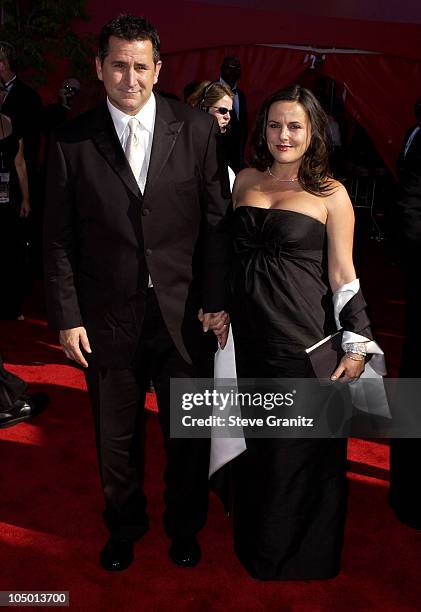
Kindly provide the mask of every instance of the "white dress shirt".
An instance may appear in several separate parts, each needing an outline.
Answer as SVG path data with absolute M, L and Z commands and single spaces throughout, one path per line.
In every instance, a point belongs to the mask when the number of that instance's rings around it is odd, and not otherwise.
M 406 143 L 403 156 L 405 158 L 412 143 L 416 135 L 421 128 L 420 124 L 419 126 L 418 124 L 413 130 L 409 136 Z
M 7 82 L 5 82 L 3 86 L 4 88 L 3 103 L 2 101 L 3 105 L 7 97 L 14 85 L 17 77 L 16 74 Z
M 126 147 L 126 142 L 129 134 L 128 123 L 133 116 L 138 120 L 141 127 L 139 147 L 139 154 L 143 161 L 139 165 L 140 169 L 139 176 L 134 176 L 143 195 L 145 187 L 152 147 L 156 113 L 156 102 L 153 92 L 149 99 L 139 112 L 134 116 L 124 113 L 111 104 L 107 97 L 107 104 L 120 142 L 124 151 Z
M 139 154 L 142 159 L 142 163 L 139 163 L 139 176 L 134 176 L 142 193 L 144 193 L 151 154 L 156 114 L 156 102 L 153 92 L 146 103 L 138 113 L 134 117 L 138 120 L 141 127 L 139 147 Z M 129 133 L 128 123 L 133 116 L 122 112 L 113 105 L 107 97 L 107 105 L 116 130 L 116 132 L 124 152 L 126 147 L 126 143 Z M 153 283 L 149 275 L 148 287 L 152 287 Z

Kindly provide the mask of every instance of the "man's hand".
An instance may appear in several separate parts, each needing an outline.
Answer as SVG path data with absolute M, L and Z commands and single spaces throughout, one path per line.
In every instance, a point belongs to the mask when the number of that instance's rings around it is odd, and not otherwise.
M 29 200 L 25 199 L 23 199 L 21 204 L 20 213 L 20 217 L 27 218 L 29 215 L 31 211 Z
M 345 354 L 342 358 L 338 366 L 331 376 L 331 380 L 338 380 L 343 383 L 352 382 L 359 379 L 365 368 L 365 359 L 355 361 Z
M 203 313 L 203 309 L 199 309 L 198 318 L 202 325 L 205 333 L 211 329 L 217 337 L 219 345 L 222 350 L 225 346 L 228 338 L 230 320 L 228 314 L 224 311 L 219 311 L 215 313 Z
M 80 345 L 86 353 L 92 353 L 85 327 L 77 327 L 64 330 L 60 330 L 59 337 L 60 342 L 67 357 L 87 369 L 88 364 L 81 351 Z

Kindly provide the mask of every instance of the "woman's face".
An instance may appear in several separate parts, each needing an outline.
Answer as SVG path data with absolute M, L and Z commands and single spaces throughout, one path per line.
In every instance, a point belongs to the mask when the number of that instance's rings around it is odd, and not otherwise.
M 272 104 L 269 109 L 266 130 L 266 139 L 268 148 L 275 161 L 279 163 L 287 163 L 300 162 L 310 143 L 311 137 L 311 126 L 307 113 L 302 105 L 298 102 L 286 101 L 280 101 Z
M 221 132 L 225 132 L 228 125 L 230 121 L 230 111 L 232 111 L 233 105 L 232 99 L 227 95 L 225 95 L 221 98 L 211 106 L 209 107 L 208 112 L 214 116 L 217 120 Z

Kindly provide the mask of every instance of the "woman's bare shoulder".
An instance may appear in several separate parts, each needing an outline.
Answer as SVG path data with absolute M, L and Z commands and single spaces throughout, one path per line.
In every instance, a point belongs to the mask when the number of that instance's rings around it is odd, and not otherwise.
M 245 168 L 239 172 L 236 176 L 236 180 L 237 180 L 239 184 L 247 184 L 252 183 L 257 180 L 260 180 L 262 176 L 262 172 L 254 168 Z
M 324 202 L 327 208 L 331 206 L 352 206 L 348 193 L 344 185 L 340 182 L 334 179 L 330 179 L 325 183 L 328 188 L 328 193 L 324 198 Z
M 262 172 L 254 168 L 246 168 L 237 173 L 233 189 L 233 193 L 234 203 L 238 193 L 248 189 L 252 186 L 258 184 L 261 180 L 262 176 Z
M 325 185 L 328 189 L 329 191 L 329 195 L 334 195 L 338 193 L 345 192 L 346 192 L 346 189 L 342 182 L 339 181 L 333 178 L 329 178 L 328 180 L 327 178 Z

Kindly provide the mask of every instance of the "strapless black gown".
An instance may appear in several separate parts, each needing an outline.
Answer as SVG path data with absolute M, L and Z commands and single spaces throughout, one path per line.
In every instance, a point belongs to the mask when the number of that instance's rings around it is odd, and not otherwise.
M 247 439 L 247 451 L 233 462 L 233 514 L 235 551 L 241 562 L 253 577 L 265 580 L 320 579 L 334 576 L 339 572 L 346 508 L 346 441 L 317 439 Z M 304 350 L 334 330 L 332 301 L 324 270 L 324 256 L 326 233 L 324 224 L 307 215 L 287 210 L 239 206 L 234 213 L 233 222 L 234 257 L 232 271 L 232 322 L 236 352 L 237 374 L 239 378 L 304 377 L 310 376 Z

